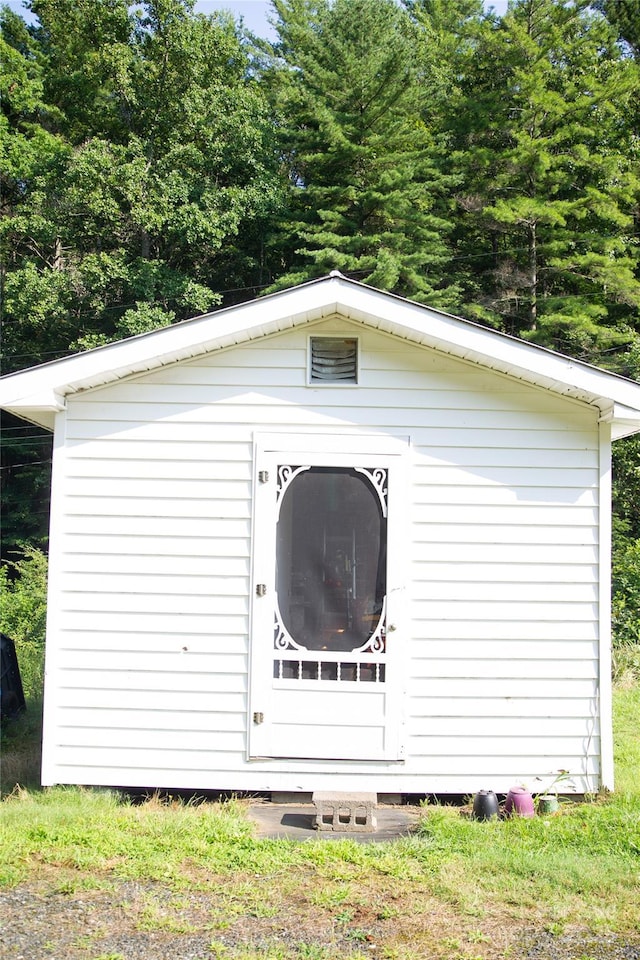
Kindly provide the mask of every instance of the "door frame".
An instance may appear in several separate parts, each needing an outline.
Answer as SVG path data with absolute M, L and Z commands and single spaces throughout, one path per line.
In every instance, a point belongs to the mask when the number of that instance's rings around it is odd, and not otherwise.
M 266 584 L 269 592 L 275 590 L 275 537 L 276 517 L 273 483 L 265 482 L 259 475 L 267 460 L 280 457 L 314 466 L 357 466 L 358 456 L 371 463 L 375 461 L 389 469 L 391 482 L 387 531 L 387 609 L 389 629 L 392 638 L 393 670 L 388 669 L 384 687 L 385 699 L 385 748 L 383 756 L 363 758 L 344 758 L 344 762 L 403 761 L 405 754 L 406 646 L 409 618 L 406 611 L 407 540 L 407 481 L 410 447 L 410 437 L 384 434 L 261 433 L 254 434 L 254 459 L 251 594 L 249 621 L 247 760 L 284 758 L 273 748 L 268 721 L 274 697 L 279 694 L 270 681 L 274 651 L 270 645 L 263 612 L 258 606 L 269 598 L 259 594 L 259 585 Z M 260 552 L 260 545 L 273 542 L 273 550 Z M 270 607 L 275 598 L 271 592 Z

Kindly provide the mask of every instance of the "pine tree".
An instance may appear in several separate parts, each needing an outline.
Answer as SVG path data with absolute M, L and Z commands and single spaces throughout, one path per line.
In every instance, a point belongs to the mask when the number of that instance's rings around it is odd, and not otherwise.
M 448 229 L 447 182 L 440 169 L 440 150 L 423 118 L 424 88 L 418 81 L 417 33 L 408 15 L 391 0 L 273 0 L 279 17 L 276 26 L 280 38 L 270 80 L 281 121 L 281 144 L 290 182 L 289 216 L 281 221 L 279 250 L 283 271 L 278 287 L 336 269 L 376 286 L 438 305 L 453 305 L 457 290 L 444 280 L 448 254 L 445 240 Z
M 640 305 L 640 285 L 636 277 L 638 254 L 632 241 L 634 208 L 638 201 L 637 150 L 624 114 L 639 87 L 636 65 L 621 56 L 611 29 L 602 16 L 590 10 L 588 0 L 515 0 L 499 24 L 486 23 L 464 86 L 466 100 L 453 125 L 458 147 L 457 161 L 465 182 L 459 193 L 458 260 L 468 296 L 467 312 L 528 338 L 575 355 L 593 358 L 602 350 L 629 339 L 629 329 Z
M 640 60 L 640 6 L 636 0 L 595 0 L 594 7 L 600 10 L 605 15 L 616 31 L 619 37 L 628 47 L 631 54 L 636 60 Z
M 402 0 L 418 28 L 421 40 L 419 49 L 422 59 L 421 80 L 429 85 L 423 108 L 431 119 L 445 120 L 458 110 L 461 85 L 471 66 L 482 26 L 487 17 L 484 11 L 482 0 Z

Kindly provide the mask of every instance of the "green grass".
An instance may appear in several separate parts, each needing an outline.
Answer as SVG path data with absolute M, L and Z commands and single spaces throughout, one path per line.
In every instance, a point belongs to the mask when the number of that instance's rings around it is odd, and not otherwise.
M 479 823 L 464 816 L 457 807 L 427 806 L 416 835 L 385 844 L 360 844 L 350 840 L 298 842 L 255 839 L 244 801 L 192 804 L 153 800 L 134 806 L 115 791 L 59 787 L 42 790 L 17 790 L 2 803 L 0 829 L 0 883 L 10 887 L 30 880 L 69 897 L 91 890 L 105 895 L 129 879 L 172 892 L 169 904 L 151 894 L 135 908 L 137 928 L 176 935 L 198 929 L 205 921 L 185 913 L 180 899 L 195 891 L 207 893 L 206 930 L 210 931 L 211 955 L 236 960 L 271 957 L 280 960 L 367 955 L 367 942 L 384 941 L 377 955 L 397 960 L 421 956 L 452 958 L 496 956 L 514 930 L 543 929 L 555 935 L 574 927 L 640 937 L 640 685 L 615 690 L 616 794 L 583 803 L 567 802 L 555 816 Z M 253 924 L 275 930 L 286 920 L 297 930 L 330 929 L 346 953 L 302 935 L 296 948 L 265 944 L 255 951 L 248 945 L 225 946 L 225 935 Z
M 439 857 L 440 863 L 435 888 L 439 896 L 467 911 L 478 908 L 480 915 L 490 901 L 500 900 L 515 917 L 547 906 L 549 919 L 583 923 L 595 928 L 634 929 L 640 917 L 637 906 L 640 845 L 640 797 L 628 797 L 587 804 L 567 805 L 560 815 L 548 819 L 514 820 L 484 824 L 462 819 L 451 807 L 430 811 L 422 824 L 421 835 L 429 845 L 429 855 Z
M 617 686 L 614 696 L 614 741 L 616 794 L 640 794 L 640 682 Z

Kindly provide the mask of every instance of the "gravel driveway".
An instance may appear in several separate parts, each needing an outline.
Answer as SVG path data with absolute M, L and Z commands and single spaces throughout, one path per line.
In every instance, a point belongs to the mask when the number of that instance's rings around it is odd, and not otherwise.
M 321 913 L 302 921 L 294 910 L 290 920 L 277 916 L 222 916 L 215 888 L 207 891 L 180 891 L 155 883 L 114 882 L 101 890 L 66 891 L 32 883 L 0 892 L 0 957 L 5 960 L 170 960 L 210 960 L 222 957 L 232 959 L 236 951 L 251 950 L 259 957 L 348 958 L 353 955 L 386 958 L 394 956 L 387 944 L 397 936 L 402 919 L 367 926 L 368 938 L 355 937 L 353 928 L 339 923 L 332 917 Z M 427 960 L 551 960 L 640 960 L 640 936 L 632 941 L 618 936 L 566 933 L 557 936 L 547 932 L 515 930 L 488 943 L 478 943 L 470 949 L 448 951 L 442 937 L 436 937 L 433 952 L 416 951 L 414 955 Z

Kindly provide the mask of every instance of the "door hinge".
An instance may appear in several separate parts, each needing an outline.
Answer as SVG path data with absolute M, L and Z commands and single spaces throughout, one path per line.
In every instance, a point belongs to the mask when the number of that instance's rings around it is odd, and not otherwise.
M 258 479 L 260 483 L 267 483 L 269 479 L 269 473 L 267 470 L 263 470 L 258 472 Z
M 256 585 L 256 593 L 258 597 L 262 597 L 266 595 L 267 591 L 266 584 L 261 583 Z
M 253 712 L 253 723 L 260 726 L 264 721 L 264 716 L 263 712 Z

